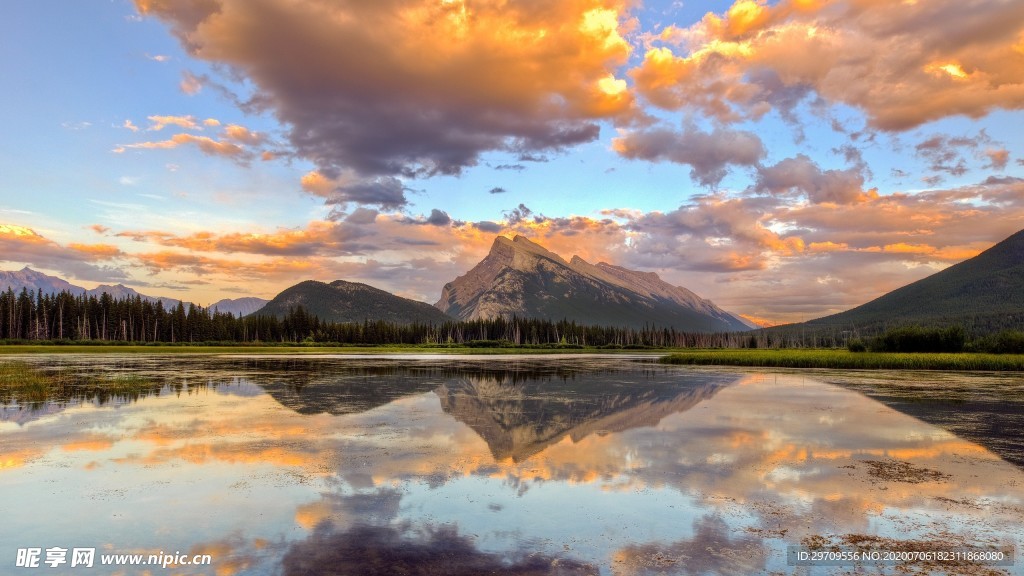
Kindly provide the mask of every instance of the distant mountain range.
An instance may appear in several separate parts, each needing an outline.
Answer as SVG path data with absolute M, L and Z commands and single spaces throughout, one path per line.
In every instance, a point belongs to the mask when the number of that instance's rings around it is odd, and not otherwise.
M 265 299 L 256 297 L 243 297 L 235 299 L 223 299 L 210 305 L 209 309 L 225 313 L 229 313 L 236 317 L 249 315 L 264 307 L 269 301 Z
M 388 321 L 398 323 L 439 323 L 454 319 L 468 320 L 512 317 L 575 321 L 579 324 L 634 327 L 655 326 L 695 332 L 745 331 L 758 327 L 684 288 L 664 282 L 655 273 L 635 271 L 602 262 L 592 265 L 576 255 L 569 261 L 520 235 L 510 239 L 497 236 L 488 255 L 468 272 L 445 285 L 435 306 L 403 298 L 364 284 L 338 280 L 329 284 L 310 280 L 288 288 L 269 301 L 251 297 L 221 300 L 209 308 L 235 315 L 255 314 L 282 317 L 299 305 L 322 320 L 336 322 Z M 1020 231 L 975 257 L 847 311 L 802 323 L 763 329 L 771 332 L 870 336 L 900 325 L 943 326 L 960 325 L 977 335 L 1008 328 L 1024 330 L 1024 231 Z M 58 292 L 97 295 L 106 293 L 115 298 L 138 297 L 170 307 L 179 300 L 145 295 L 123 285 L 104 285 L 88 290 L 26 267 L 20 271 L 0 272 L 0 290 Z
M 976 256 L 847 311 L 802 323 L 776 327 L 768 330 L 831 333 L 846 331 L 868 336 L 896 326 L 909 325 L 936 327 L 959 325 L 976 334 L 988 333 L 1004 329 L 1024 329 L 1024 229 Z
M 166 309 L 177 305 L 180 299 L 145 295 L 121 284 L 113 285 L 102 285 L 89 289 L 74 285 L 58 277 L 48 275 L 26 267 L 19 271 L 0 271 L 0 290 L 6 291 L 8 287 L 17 293 L 25 289 L 34 294 L 40 290 L 45 294 L 54 294 L 65 291 L 75 295 L 93 295 L 98 297 L 105 293 L 116 299 L 133 298 L 137 296 L 146 301 L 162 303 Z M 262 307 L 268 301 L 260 298 L 246 297 L 237 299 L 224 299 L 210 306 L 217 309 L 221 312 L 230 313 L 236 316 L 248 314 Z M 186 307 L 191 303 L 185 302 Z
M 591 264 L 575 255 L 570 262 L 522 236 L 511 239 L 498 236 L 486 257 L 471 270 L 444 286 L 437 308 L 460 319 L 466 320 L 513 316 L 556 320 L 567 319 L 581 324 L 641 327 L 647 326 L 670 327 L 687 331 L 716 332 L 748 330 L 756 326 L 685 289 L 665 282 L 653 273 L 635 271 L 605 263 Z
M 301 306 L 309 313 L 324 321 L 335 322 L 357 322 L 381 320 L 400 324 L 419 323 L 437 323 L 454 320 L 429 304 L 400 297 L 365 284 L 337 280 L 329 284 L 317 281 L 308 280 L 286 289 L 254 314 L 282 318 L 291 310 Z

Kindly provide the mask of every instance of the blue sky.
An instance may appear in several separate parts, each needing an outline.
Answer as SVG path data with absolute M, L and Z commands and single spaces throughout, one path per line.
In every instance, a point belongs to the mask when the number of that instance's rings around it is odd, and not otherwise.
M 334 1 L 239 0 L 67 2 L 18 0 L 1 22 L 0 74 L 6 79 L 0 121 L 0 239 L 4 269 L 29 265 L 87 285 L 110 281 L 201 303 L 243 294 L 269 297 L 304 278 L 358 280 L 432 303 L 443 285 L 483 257 L 496 234 L 526 234 L 557 252 L 653 271 L 738 313 L 772 322 L 802 320 L 851 307 L 977 253 L 1024 226 L 1022 115 L 1024 104 L 1024 11 L 1014 2 L 820 0 L 634 3 L 623 0 L 571 0 L 555 3 L 442 0 Z

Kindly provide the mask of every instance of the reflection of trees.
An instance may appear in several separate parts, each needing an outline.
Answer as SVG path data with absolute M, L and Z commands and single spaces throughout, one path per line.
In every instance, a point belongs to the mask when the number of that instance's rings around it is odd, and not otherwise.
M 413 576 L 439 575 L 464 576 L 487 574 L 515 576 L 554 575 L 563 576 L 600 574 L 596 567 L 568 559 L 538 554 L 532 554 L 511 558 L 478 551 L 470 538 L 460 535 L 454 526 L 425 527 L 415 530 L 407 525 L 397 527 L 358 525 L 346 531 L 334 532 L 329 524 L 323 524 L 304 541 L 292 545 L 283 558 L 282 567 L 284 576 L 341 575 L 390 576 L 397 574 Z
M 655 543 L 631 545 L 617 551 L 614 556 L 620 576 L 642 576 L 664 574 L 743 576 L 763 572 L 768 551 L 760 537 L 748 535 L 734 538 L 730 537 L 730 526 L 719 516 L 706 516 L 694 521 L 694 537 L 667 544 Z
M 492 360 L 429 361 L 403 360 L 292 360 L 287 363 L 287 372 L 282 374 L 280 366 L 272 373 L 262 372 L 261 386 L 282 405 L 301 414 L 344 414 L 364 412 L 407 396 L 422 394 L 467 378 L 480 378 L 515 386 L 529 384 L 558 386 L 571 381 L 589 382 L 590 375 L 602 369 L 623 370 L 622 365 L 612 368 L 603 363 L 588 367 L 585 363 L 561 360 L 545 363 L 533 361 L 496 362 Z
M 91 402 L 97 404 L 134 402 L 150 396 L 170 393 L 178 395 L 207 388 L 216 388 L 244 381 L 261 386 L 283 405 L 303 414 L 331 413 L 338 414 L 362 412 L 387 403 L 404 396 L 428 392 L 447 379 L 464 377 L 468 374 L 493 374 L 504 380 L 565 379 L 593 369 L 580 362 L 553 361 L 433 360 L 323 358 L 231 358 L 201 356 L 81 357 L 63 356 L 58 359 L 42 357 L 28 361 L 0 362 L 0 404 L 18 405 L 13 411 L 51 413 L 61 404 Z M 13 415 L 5 409 L 0 419 L 25 421 L 35 419 L 32 414 Z
M 654 425 L 670 414 L 686 411 L 730 384 L 736 377 L 727 375 L 633 374 L 628 382 L 621 373 L 594 372 L 569 380 L 515 379 L 496 374 L 470 376 L 447 382 L 435 390 L 445 411 L 469 426 L 486 441 L 495 459 L 511 458 L 516 462 L 522 461 L 569 436 L 574 443 L 593 433 L 601 434 Z

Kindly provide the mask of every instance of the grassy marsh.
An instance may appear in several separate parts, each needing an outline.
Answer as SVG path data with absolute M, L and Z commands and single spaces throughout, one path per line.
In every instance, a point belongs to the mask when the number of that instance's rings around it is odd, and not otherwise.
M 77 373 L 67 369 L 46 370 L 21 361 L 2 361 L 0 365 L 0 404 L 17 403 L 33 404 L 51 401 L 64 401 L 74 398 L 97 398 L 102 401 L 112 397 L 124 397 L 135 398 L 157 392 L 163 385 L 131 373 L 101 375 L 88 373 Z
M 673 352 L 659 360 L 667 364 L 799 368 L 921 370 L 969 371 L 1024 371 L 1024 355 L 1005 355 L 970 353 L 896 353 L 852 352 L 845 350 L 823 350 L 784 349 L 780 350 L 705 350 Z

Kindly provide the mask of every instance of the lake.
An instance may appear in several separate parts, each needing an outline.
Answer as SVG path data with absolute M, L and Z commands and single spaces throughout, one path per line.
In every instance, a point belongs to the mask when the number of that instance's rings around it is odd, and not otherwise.
M 0 359 L 82 379 L 46 399 L 6 396 L 0 414 L 0 574 L 306 575 L 315 574 L 791 574 L 895 573 L 1023 574 L 1024 564 L 1006 560 L 1024 541 L 1024 385 L 1021 375 L 715 369 L 658 365 L 651 357 L 595 356 L 492 357 L 470 356 L 265 357 L 65 355 Z M 892 552 L 896 566 L 863 562 L 864 554 Z M 907 557 L 922 550 L 944 554 L 930 565 Z M 96 382 L 118 382 L 118 393 L 97 393 Z M 857 564 L 833 554 L 860 552 Z M 798 553 L 819 553 L 811 566 Z

